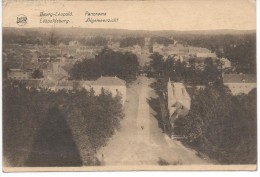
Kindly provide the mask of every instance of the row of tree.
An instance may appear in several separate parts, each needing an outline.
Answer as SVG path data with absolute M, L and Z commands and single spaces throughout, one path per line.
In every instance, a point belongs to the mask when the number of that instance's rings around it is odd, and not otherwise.
M 245 34 L 217 34 L 205 35 L 201 34 L 201 35 L 197 34 L 179 35 L 175 35 L 175 39 L 186 45 L 188 45 L 207 48 L 216 53 L 218 57 L 226 57 L 238 68 L 238 72 L 249 73 L 256 73 L 256 33 L 251 33 Z
M 157 79 L 157 81 L 151 85 L 158 93 L 167 92 L 167 82 L 170 77 L 172 81 L 179 82 L 195 86 L 198 85 L 203 85 L 207 87 L 203 90 L 197 90 L 195 87 L 188 90 L 192 98 L 191 105 L 191 110 L 187 116 L 178 118 L 175 122 L 174 134 L 181 135 L 186 138 L 182 141 L 187 145 L 195 149 L 200 153 L 204 154 L 212 159 L 224 164 L 255 164 L 256 162 L 257 139 L 256 126 L 257 119 L 256 114 L 256 90 L 251 91 L 248 95 L 233 96 L 228 88 L 224 86 L 221 77 L 221 73 L 218 68 L 220 63 L 215 62 L 211 59 L 205 59 L 203 69 L 197 68 L 194 59 L 190 59 L 188 67 L 186 62 L 176 61 L 169 57 L 165 62 L 162 56 L 157 53 L 151 54 L 152 62 L 151 60 L 152 73 Z
M 88 39 L 83 38 L 78 41 L 83 45 L 90 46 L 106 46 L 108 44 L 108 40 L 105 38 L 101 36 L 94 36 L 96 37 L 92 37 Z
M 228 89 L 223 86 L 213 88 L 209 86 L 204 90 L 196 90 L 192 95 L 192 101 L 190 113 L 186 117 L 178 118 L 175 122 L 175 128 L 174 130 L 175 134 L 182 135 L 186 137 L 183 141 L 184 143 L 198 151 L 203 153 L 212 159 L 216 160 L 222 164 L 255 164 L 257 160 L 257 130 L 256 123 L 257 125 L 256 108 L 256 89 L 252 91 L 247 95 L 233 96 Z
M 211 83 L 220 82 L 221 78 L 221 73 L 219 69 L 217 68 L 221 67 L 221 63 L 218 61 L 215 62 L 210 58 L 205 59 L 202 64 L 203 66 L 202 68 L 198 67 L 197 68 L 197 64 L 196 59 L 190 59 L 188 63 L 184 61 L 176 60 L 171 57 L 168 57 L 165 62 L 163 59 L 163 56 L 158 53 L 154 53 L 149 57 L 152 59 L 150 64 L 152 69 L 153 74 L 158 75 L 162 78 L 166 78 L 168 81 L 169 77 L 172 81 L 179 82 L 184 82 L 191 85 L 206 85 Z
M 93 165 L 97 165 L 98 161 L 95 157 L 96 150 L 105 145 L 109 138 L 114 134 L 115 130 L 119 128 L 119 122 L 123 117 L 121 101 L 119 96 L 113 98 L 111 93 L 103 91 L 99 96 L 95 96 L 93 91 L 80 90 L 52 92 L 45 90 L 38 91 L 33 89 L 28 90 L 22 85 L 13 82 L 5 81 L 3 91 L 3 143 L 4 163 L 8 166 L 70 166 Z
M 138 67 L 139 65 L 137 57 L 135 54 L 129 52 L 123 53 L 114 51 L 106 48 L 106 49 L 102 50 L 95 58 L 96 59 L 86 59 L 80 62 L 77 62 L 70 71 L 70 75 L 72 79 L 79 80 L 94 80 L 101 76 L 101 75 L 106 76 L 116 76 L 120 78 L 129 82 L 135 79 L 136 79 L 136 75 L 138 71 Z
M 131 47 L 135 45 L 139 45 L 140 47 L 144 47 L 145 43 L 145 39 L 142 37 L 127 37 L 121 40 L 120 41 L 120 47 Z
M 166 37 L 158 36 L 153 36 L 155 37 L 151 37 L 150 42 L 151 46 L 152 45 L 156 43 L 161 44 L 165 46 L 168 46 L 170 44 L 174 44 L 174 40 L 172 39 L 170 39 Z

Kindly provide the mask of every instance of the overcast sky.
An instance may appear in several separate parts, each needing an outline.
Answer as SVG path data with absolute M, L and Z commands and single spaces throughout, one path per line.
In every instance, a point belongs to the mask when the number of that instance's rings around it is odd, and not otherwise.
M 226 29 L 249 30 L 256 29 L 256 17 L 255 0 L 176 0 L 172 1 L 139 1 L 135 2 L 125 1 L 107 2 L 109 1 L 98 1 L 60 2 L 55 1 L 45 2 L 38 2 L 34 1 L 24 2 L 14 2 L 3 5 L 3 27 L 19 27 L 16 22 L 18 14 L 23 14 L 27 16 L 29 22 L 23 27 L 71 27 L 98 28 L 115 28 L 120 29 L 143 30 L 203 30 Z M 71 22 L 67 24 L 52 24 L 40 23 L 40 11 L 49 12 L 66 12 L 71 11 L 74 16 L 67 18 Z M 104 12 L 108 15 L 99 18 L 105 19 L 118 18 L 118 22 L 114 23 L 86 23 L 85 11 L 92 12 Z

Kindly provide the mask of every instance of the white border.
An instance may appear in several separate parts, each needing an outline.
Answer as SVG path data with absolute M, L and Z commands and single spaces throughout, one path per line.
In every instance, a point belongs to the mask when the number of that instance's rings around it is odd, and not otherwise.
M 134 177 L 132 176 L 139 177 L 147 176 L 158 177 L 170 177 L 175 176 L 186 177 L 190 176 L 195 177 L 206 177 L 211 176 L 216 177 L 220 176 L 241 177 L 247 176 L 254 177 L 259 177 L 260 175 L 259 168 L 257 171 L 253 172 L 238 171 L 234 172 L 234 171 L 229 172 L 225 171 L 217 172 L 210 172 L 206 171 L 200 172 L 185 172 L 181 171 L 181 172 L 172 171 L 158 172 L 160 171 L 145 172 L 139 171 L 141 172 L 46 172 L 40 173 L 34 172 L 12 173 L 5 173 L 1 172 L 0 176 L 17 176 L 22 177 L 26 176 L 31 177 L 37 176 L 44 177 L 48 177 L 60 175 L 65 177 L 72 176 L 78 176 L 82 177 L 88 175 L 86 176 L 117 177 L 121 176 Z M 260 134 L 259 132 L 260 124 L 259 122 L 260 108 L 259 104 L 260 98 L 258 90 L 257 99 L 257 110 L 258 124 L 257 122 L 258 130 L 258 163 L 260 159 L 259 156 L 260 152 L 259 145 L 259 140 Z M 0 46 L 1 50 L 0 55 L 1 60 L 0 65 L 2 69 L 2 4 L 1 2 L 0 15 L 1 28 L 0 31 L 0 39 L 1 37 Z M 260 27 L 259 20 L 260 12 L 259 14 L 260 7 L 259 0 L 256 4 L 257 10 L 257 35 L 260 31 L 259 30 Z M 0 122 L 0 130 L 1 134 L 0 139 L 1 152 L 0 159 L 0 165 L 2 168 L 2 119 Z M 0 102 L 1 116 L 2 118 L 2 70 L 1 68 L 0 79 L 1 82 L 0 87 L 1 90 L 0 94 L 1 100 Z M 260 47 L 258 44 L 257 47 L 257 68 L 260 68 L 260 64 L 259 60 L 260 56 L 259 51 L 260 51 Z M 259 85 L 260 77 L 259 71 L 257 74 L 257 85 Z M 257 43 L 260 44 L 260 39 L 258 34 L 257 37 Z M 242 10 L 241 8 L 241 13 L 243 13 Z

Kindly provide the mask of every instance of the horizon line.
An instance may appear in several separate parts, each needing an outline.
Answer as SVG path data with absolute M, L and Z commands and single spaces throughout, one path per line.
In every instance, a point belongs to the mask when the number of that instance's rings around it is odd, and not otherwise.
M 133 29 L 115 28 L 97 28 L 79 27 L 75 27 L 71 26 L 73 27 L 1 27 L 3 28 L 7 28 L 24 29 L 57 29 L 61 28 L 64 29 L 71 29 L 75 28 L 82 29 L 92 29 L 109 30 L 119 30 L 136 31 L 145 31 L 150 32 L 165 31 L 169 31 L 186 32 L 191 32 L 208 31 L 241 31 L 257 31 L 257 29 L 231 29 L 233 28 L 225 29 L 227 28 L 219 29 L 202 29 L 186 30 L 168 29 L 158 30 L 140 29 Z

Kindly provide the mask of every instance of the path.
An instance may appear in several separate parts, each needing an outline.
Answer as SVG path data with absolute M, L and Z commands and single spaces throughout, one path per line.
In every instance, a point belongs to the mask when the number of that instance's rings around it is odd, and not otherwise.
M 102 159 L 102 153 L 103 155 L 103 159 L 102 161 L 103 165 L 156 165 L 160 159 L 166 161 L 171 164 L 207 164 L 208 162 L 199 158 L 196 154 L 196 152 L 183 146 L 178 140 L 172 140 L 166 136 L 158 126 L 158 120 L 153 116 L 157 113 L 149 106 L 148 100 L 152 98 L 156 98 L 157 96 L 154 90 L 149 86 L 154 80 L 142 76 L 137 79 L 137 81 L 130 86 L 127 91 L 127 101 L 124 109 L 125 113 L 125 117 L 121 122 L 121 129 L 113 136 L 105 147 L 99 150 L 98 154 L 98 158 Z

